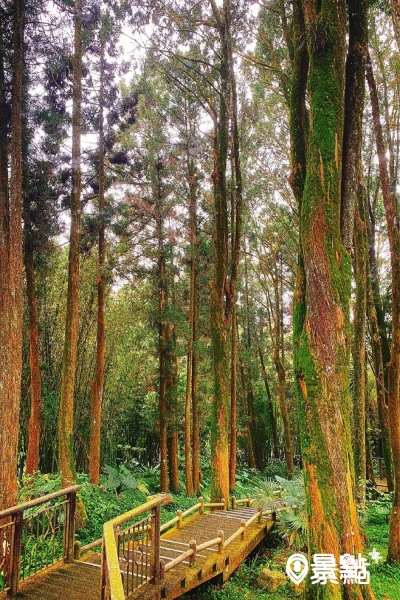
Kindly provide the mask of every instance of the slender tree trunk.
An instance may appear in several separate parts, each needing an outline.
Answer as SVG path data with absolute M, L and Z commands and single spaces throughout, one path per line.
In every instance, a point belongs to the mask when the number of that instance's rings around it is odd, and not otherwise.
M 197 267 L 196 263 L 197 243 L 197 223 L 196 190 L 194 164 L 189 152 L 189 148 L 187 148 L 187 162 L 189 193 L 190 263 L 189 315 L 189 332 L 187 356 L 187 371 L 185 401 L 185 463 L 186 491 L 188 496 L 194 495 L 193 474 L 193 466 L 191 442 L 191 408 L 192 392 L 193 370 L 193 349 L 194 327 L 196 304 L 196 271 Z
M 81 202 L 81 161 L 82 79 L 82 27 L 81 23 L 82 5 L 81 0 L 75 1 L 74 27 L 73 88 L 72 141 L 72 175 L 71 216 L 68 273 L 67 310 L 64 342 L 60 405 L 58 426 L 59 444 L 59 467 L 64 488 L 76 482 L 76 475 L 74 455 L 74 396 L 77 356 L 77 346 L 79 330 L 79 262 L 80 240 Z
M 42 425 L 41 414 L 41 378 L 40 359 L 39 336 L 36 292 L 34 270 L 33 251 L 29 246 L 25 245 L 25 251 L 24 256 L 26 280 L 27 302 L 29 317 L 29 345 L 30 367 L 30 386 L 31 396 L 30 415 L 28 433 L 28 446 L 26 464 L 26 474 L 31 475 L 38 471 L 39 463 L 39 450 Z
M 367 279 L 368 287 L 368 319 L 370 331 L 377 399 L 379 424 L 381 435 L 382 449 L 389 491 L 393 491 L 394 487 L 393 476 L 393 464 L 389 430 L 388 397 L 387 389 L 388 385 L 388 365 L 390 361 L 390 350 L 386 330 L 386 325 L 382 308 L 376 264 L 374 223 L 371 206 L 369 210 L 370 216 L 368 223 L 369 249 L 369 275 Z
M 234 491 L 236 484 L 236 471 L 237 449 L 237 358 L 236 354 L 237 344 L 237 325 L 236 302 L 233 308 L 232 320 L 231 343 L 231 399 L 230 422 L 230 442 L 229 465 L 229 485 L 230 493 Z
M 243 410 L 245 418 L 247 436 L 248 444 L 248 464 L 249 468 L 254 469 L 256 468 L 256 464 L 254 456 L 253 441 L 252 431 L 251 426 L 251 417 L 249 412 L 248 401 L 247 403 L 248 395 L 247 390 L 249 382 L 246 376 L 243 359 L 241 357 L 239 360 L 241 378 L 242 386 L 242 392 Z
M 353 392 L 354 455 L 356 486 L 356 496 L 359 504 L 365 505 L 366 457 L 365 425 L 366 421 L 366 358 L 365 354 L 366 340 L 367 284 L 367 240 L 363 192 L 360 187 L 358 205 L 356 211 L 354 233 L 355 250 L 354 265 L 354 271 L 356 288 L 355 293 L 354 321 L 353 326 L 354 331 L 352 348 L 354 377 Z
M 279 459 L 279 449 L 277 431 L 276 421 L 270 388 L 269 385 L 264 359 L 261 347 L 259 344 L 258 350 L 262 372 L 263 379 L 266 390 L 268 412 L 272 435 L 273 445 L 273 452 L 274 458 Z
M 161 220 L 161 216 L 157 225 L 158 245 L 159 243 L 158 253 L 158 299 L 159 321 L 159 337 L 158 341 L 159 359 L 159 419 L 160 455 L 161 479 L 160 483 L 162 492 L 168 491 L 168 465 L 167 458 L 168 454 L 167 443 L 167 383 L 166 379 L 167 359 L 167 347 L 165 314 L 167 300 L 165 257 L 162 245 Z
M 268 321 L 270 336 L 274 347 L 273 358 L 278 380 L 278 398 L 283 427 L 285 456 L 288 478 L 292 477 L 294 469 L 293 458 L 293 450 L 290 420 L 286 398 L 286 372 L 282 361 L 283 351 L 283 345 L 281 327 L 281 303 L 279 285 L 279 279 L 277 267 L 277 257 L 275 253 L 272 269 L 270 275 L 272 280 L 274 297 L 274 307 L 270 297 L 269 289 L 267 290 L 268 306 Z
M 102 41 L 100 55 L 100 85 L 99 108 L 99 158 L 98 181 L 99 187 L 98 204 L 98 265 L 97 288 L 97 326 L 96 359 L 95 377 L 92 382 L 91 393 L 91 424 L 89 458 L 89 475 L 92 484 L 99 485 L 100 462 L 101 430 L 101 412 L 104 384 L 105 356 L 105 273 L 104 269 L 105 261 L 105 225 L 104 218 L 105 196 L 104 142 L 104 41 Z
M 22 92 L 23 64 L 24 3 L 20 0 L 14 1 L 11 129 L 10 153 L 11 157 L 11 171 L 10 186 L 8 195 L 7 155 L 8 146 L 4 137 L 5 115 L 0 116 L 0 142 L 5 143 L 0 152 L 0 340 L 0 400 L 2 407 L 0 414 L 0 510 L 17 503 L 17 468 L 18 446 L 19 412 L 21 390 L 22 350 L 22 312 L 23 308 L 22 287 L 22 270 L 23 266 L 22 249 Z M 1 55 L 0 84 L 0 102 L 4 108 L 4 88 L 3 55 Z
M 195 302 L 193 328 L 193 341 L 192 364 L 192 427 L 193 449 L 193 480 L 194 492 L 199 493 L 200 491 L 201 476 L 200 457 L 200 443 L 199 420 L 198 386 L 198 352 L 196 346 L 198 339 L 199 306 L 198 307 L 197 293 L 195 293 Z M 195 280 L 195 291 L 197 288 Z M 196 273 L 196 280 L 197 278 L 197 271 Z
M 369 414 L 370 404 L 369 396 L 366 384 L 366 414 L 365 427 L 366 431 L 365 435 L 366 441 L 366 475 L 367 481 L 371 482 L 372 487 L 376 487 L 375 478 L 373 468 L 373 459 L 371 439 L 371 430 Z
M 177 380 L 178 376 L 177 367 L 176 342 L 175 325 L 169 322 L 167 324 L 167 341 L 166 345 L 167 353 L 166 378 L 166 397 L 167 419 L 167 444 L 168 454 L 169 476 L 170 489 L 175 492 L 179 490 L 180 485 L 179 478 L 179 468 L 178 457 L 179 451 L 178 428 L 177 397 Z
M 367 308 L 371 342 L 377 400 L 379 425 L 381 434 L 382 450 L 387 478 L 387 482 L 389 491 L 394 490 L 393 475 L 392 477 L 393 469 L 389 430 L 389 421 L 388 408 L 386 400 L 386 389 L 384 379 L 384 371 L 380 332 L 373 295 L 371 281 L 371 277 L 367 278 L 368 290 L 368 303 Z
M 378 97 L 370 57 L 367 59 L 367 77 L 370 93 L 374 128 L 378 158 L 381 184 L 387 227 L 390 251 L 392 278 L 392 342 L 388 376 L 388 403 L 390 434 L 394 471 L 394 496 L 389 528 L 388 561 L 400 561 L 400 520 L 398 516 L 400 512 L 400 398 L 399 394 L 400 376 L 400 237 L 398 212 L 396 195 L 391 190 L 387 166 L 380 118 Z

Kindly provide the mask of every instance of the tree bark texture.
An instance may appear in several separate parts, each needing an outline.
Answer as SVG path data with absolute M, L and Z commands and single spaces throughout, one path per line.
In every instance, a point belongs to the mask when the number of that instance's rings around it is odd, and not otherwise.
M 61 383 L 61 393 L 58 425 L 59 445 L 59 468 L 61 475 L 63 488 L 76 482 L 76 475 L 74 455 L 74 396 L 76 372 L 77 348 L 79 329 L 79 267 L 81 208 L 81 150 L 82 90 L 82 0 L 75 1 L 74 23 L 73 87 L 72 140 L 72 174 L 71 215 L 68 272 L 67 307 Z
M 316 3 L 304 0 L 302 4 L 304 21 L 298 19 L 297 28 L 304 31 L 310 61 L 307 82 L 310 122 L 305 153 L 293 152 L 294 158 L 306 155 L 304 188 L 301 195 L 300 214 L 300 253 L 294 307 L 294 360 L 297 390 L 299 423 L 304 471 L 308 520 L 308 547 L 310 553 L 332 553 L 338 562 L 340 554 L 362 552 L 362 542 L 358 524 L 354 487 L 354 471 L 350 432 L 349 361 L 350 322 L 349 309 L 351 285 L 350 257 L 341 237 L 341 213 L 344 209 L 341 194 L 344 116 L 346 25 L 346 6 L 344 1 Z M 374 597 L 368 586 L 328 584 L 324 586 L 308 586 L 307 599 L 326 598 L 331 599 Z M 293 81 L 292 97 L 302 89 L 298 72 Z M 293 129 L 292 136 L 298 135 L 298 130 Z M 290 110 L 297 110 L 293 103 Z
M 0 341 L 0 401 L 2 408 L 0 412 L 0 510 L 17 503 L 17 471 L 19 412 L 21 389 L 22 351 L 22 312 L 23 308 L 22 285 L 23 258 L 22 253 L 22 97 L 24 17 L 24 4 L 22 0 L 14 0 L 12 80 L 11 135 L 10 147 L 11 165 L 10 184 L 8 190 L 7 156 L 6 123 L 5 119 L 7 111 L 0 118 L 0 140 L 2 144 L 0 158 Z M 0 102 L 5 109 L 3 55 L 0 56 Z

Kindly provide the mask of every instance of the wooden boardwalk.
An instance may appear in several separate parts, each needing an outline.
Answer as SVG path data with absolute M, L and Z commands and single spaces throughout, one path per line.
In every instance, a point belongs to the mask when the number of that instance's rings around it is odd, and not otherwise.
M 274 525 L 275 515 L 269 511 L 264 512 L 250 505 L 250 500 L 238 501 L 236 509 L 226 510 L 225 502 L 208 506 L 201 501 L 185 512 L 177 511 L 177 517 L 160 527 L 160 507 L 168 498 L 158 496 L 142 506 L 105 524 L 101 555 L 90 550 L 77 560 L 72 559 L 70 552 L 64 552 L 64 561 L 58 560 L 35 573 L 27 576 L 15 586 L 10 578 L 9 589 L 0 593 L 0 598 L 8 598 L 10 593 L 18 600 L 92 600 L 123 600 L 127 598 L 134 600 L 173 600 L 209 580 L 221 585 L 249 554 L 265 537 Z M 72 538 L 67 532 L 65 539 Z M 19 580 L 23 572 L 19 569 Z

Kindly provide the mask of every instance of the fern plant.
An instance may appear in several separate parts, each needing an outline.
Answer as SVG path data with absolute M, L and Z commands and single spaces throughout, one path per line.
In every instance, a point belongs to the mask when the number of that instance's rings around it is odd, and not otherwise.
M 281 536 L 288 546 L 297 550 L 304 548 L 307 544 L 307 520 L 306 516 L 304 484 L 301 476 L 292 480 L 288 480 L 280 476 L 276 476 L 272 479 L 260 480 L 256 497 L 259 506 L 273 510 L 279 515 L 279 520 L 277 523 Z

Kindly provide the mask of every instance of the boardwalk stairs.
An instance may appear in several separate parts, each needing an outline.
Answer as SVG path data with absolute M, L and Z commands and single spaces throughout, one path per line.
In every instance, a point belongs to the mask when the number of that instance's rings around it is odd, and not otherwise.
M 80 486 L 74 486 L 0 512 L 0 598 L 11 596 L 21 600 L 57 600 L 65 598 L 72 600 L 173 600 L 206 581 L 212 580 L 220 585 L 265 537 L 274 525 L 276 518 L 274 512 L 254 507 L 250 497 L 239 501 L 232 497 L 230 510 L 224 500 L 218 503 L 204 503 L 202 498 L 186 511 L 178 511 L 173 519 L 161 526 L 161 506 L 172 499 L 167 495 L 158 495 L 149 499 L 146 503 L 104 524 L 103 538 L 82 548 L 74 540 L 76 496 Z M 94 551 L 96 546 L 101 547 L 101 554 Z

